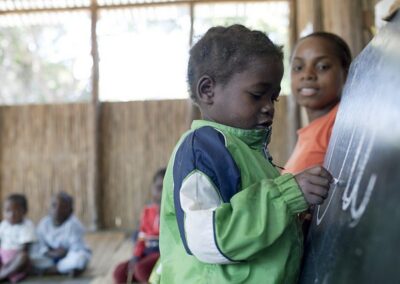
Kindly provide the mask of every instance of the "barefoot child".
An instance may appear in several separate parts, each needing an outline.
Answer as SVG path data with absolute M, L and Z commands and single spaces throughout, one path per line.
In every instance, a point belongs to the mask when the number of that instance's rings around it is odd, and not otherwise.
M 284 172 L 296 173 L 312 166 L 323 164 L 325 155 L 327 150 L 341 95 L 342 90 L 345 83 L 351 60 L 351 54 L 348 45 L 339 36 L 325 32 L 316 32 L 305 37 L 299 40 L 294 50 L 291 62 L 291 82 L 292 92 L 298 104 L 305 107 L 310 123 L 310 124 L 298 131 L 298 140 L 295 148 L 289 160 L 285 166 Z
M 25 278 L 29 267 L 29 248 L 32 243 L 36 241 L 35 228 L 34 223 L 25 217 L 28 210 L 28 204 L 24 195 L 20 194 L 10 194 L 4 202 L 3 213 L 4 219 L 0 225 L 0 240 L 1 244 L 0 255 L 1 261 L 0 276 L 0 280 L 8 279 L 11 283 L 15 283 Z
M 213 27 L 191 48 L 188 69 L 188 80 L 192 98 L 201 110 L 203 120 L 194 121 L 190 130 L 182 136 L 173 153 L 166 172 L 162 199 L 160 233 L 161 267 L 161 283 L 296 283 L 302 254 L 302 236 L 297 216 L 312 204 L 321 204 L 326 197 L 332 177 L 323 167 L 316 167 L 295 175 L 289 174 L 281 175 L 270 161 L 267 147 L 270 137 L 274 113 L 274 104 L 279 95 L 283 69 L 281 48 L 274 45 L 265 34 L 259 31 L 252 31 L 241 25 L 235 25 L 228 27 Z

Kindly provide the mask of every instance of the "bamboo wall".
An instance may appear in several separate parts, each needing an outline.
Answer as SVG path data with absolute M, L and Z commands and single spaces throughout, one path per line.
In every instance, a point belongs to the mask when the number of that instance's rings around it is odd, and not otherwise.
M 106 227 L 114 227 L 132 228 L 138 220 L 141 209 L 150 196 L 150 187 L 153 175 L 159 167 L 166 166 L 174 146 L 181 135 L 187 128 L 188 105 L 186 100 L 173 101 L 153 101 L 121 103 L 107 103 L 102 105 L 100 125 L 101 129 L 100 160 L 101 164 L 100 183 L 102 190 L 102 209 L 101 216 Z
M 272 155 L 274 164 L 283 167 L 288 159 L 293 147 L 291 143 L 289 138 L 292 134 L 292 128 L 290 125 L 290 117 L 289 112 L 292 111 L 289 104 L 289 96 L 280 96 L 279 99 L 275 106 L 275 114 L 273 126 L 273 130 L 270 144 L 269 149 Z
M 90 142 L 88 127 L 88 106 L 83 104 L 70 104 L 68 105 L 53 105 L 0 107 L 0 193 L 3 200 L 10 193 L 24 193 L 28 196 L 29 208 L 29 217 L 37 221 L 48 211 L 51 194 L 61 189 L 75 195 L 75 207 L 77 215 L 87 224 L 90 219 L 87 209 L 88 197 L 87 189 L 88 183 L 88 149 Z
M 0 192 L 2 200 L 9 194 L 18 192 L 26 194 L 30 204 L 29 217 L 36 222 L 47 213 L 51 195 L 60 190 L 67 191 L 75 197 L 75 213 L 89 228 L 93 219 L 90 184 L 90 175 L 92 171 L 90 162 L 91 148 L 94 144 L 90 117 L 93 113 L 90 105 L 82 104 L 6 106 L 0 107 Z M 100 180 L 96 198 L 100 201 L 100 223 L 106 228 L 132 229 L 137 223 L 141 209 L 150 197 L 150 188 L 153 174 L 159 167 L 166 166 L 174 146 L 181 135 L 188 127 L 187 119 L 190 109 L 186 100 L 171 100 L 169 101 L 150 101 L 119 103 L 102 103 L 100 113 L 99 158 Z M 288 128 L 287 113 L 288 97 L 282 96 L 276 107 L 273 135 L 270 147 L 276 165 L 284 165 L 291 150 L 287 142 Z

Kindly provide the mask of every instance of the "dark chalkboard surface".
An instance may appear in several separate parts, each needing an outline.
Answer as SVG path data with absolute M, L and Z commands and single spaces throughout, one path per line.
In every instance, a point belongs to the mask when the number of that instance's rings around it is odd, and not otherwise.
M 338 113 L 325 162 L 325 166 L 340 180 L 339 184 L 331 186 L 329 197 L 322 206 L 316 207 L 305 250 L 305 261 L 299 283 L 333 283 L 337 284 L 352 283 L 400 283 L 400 11 L 392 22 L 387 24 L 353 62 Z

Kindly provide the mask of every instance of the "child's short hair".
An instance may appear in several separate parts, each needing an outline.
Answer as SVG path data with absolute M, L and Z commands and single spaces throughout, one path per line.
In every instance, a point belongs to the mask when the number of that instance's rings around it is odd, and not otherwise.
M 23 209 L 25 213 L 28 211 L 28 202 L 25 196 L 26 195 L 20 194 L 11 194 L 5 199 L 12 202 L 13 202 L 17 204 Z
M 326 40 L 330 42 L 335 51 L 336 55 L 339 59 L 342 65 L 342 66 L 346 72 L 349 70 L 350 65 L 352 61 L 352 57 L 350 49 L 347 43 L 339 36 L 335 34 L 327 32 L 314 32 L 300 39 L 299 42 L 303 40 L 304 39 L 312 37 L 318 37 Z
M 255 30 L 251 30 L 241 25 L 236 24 L 228 27 L 216 27 L 210 28 L 202 38 L 191 48 L 188 66 L 187 77 L 192 100 L 197 103 L 196 86 L 199 79 L 204 75 L 208 75 L 217 83 L 226 84 L 233 75 L 245 69 L 251 60 L 259 56 L 270 56 L 275 57 L 280 60 L 283 60 L 283 56 L 282 47 L 275 45 L 268 37 L 265 33 Z
M 72 196 L 66 192 L 62 191 L 60 191 L 53 196 L 58 199 L 61 200 L 70 206 L 71 209 L 73 209 L 74 204 L 74 200 Z

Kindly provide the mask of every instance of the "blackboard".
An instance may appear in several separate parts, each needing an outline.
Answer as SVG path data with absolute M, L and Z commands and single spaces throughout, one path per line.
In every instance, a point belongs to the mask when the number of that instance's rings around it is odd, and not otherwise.
M 339 180 L 339 184 L 331 186 L 329 196 L 324 204 L 314 209 L 313 219 L 306 242 L 304 261 L 299 283 L 333 283 L 337 284 L 354 283 L 400 283 L 400 12 L 396 17 L 382 29 L 354 61 L 350 69 L 325 161 L 325 165 Z

